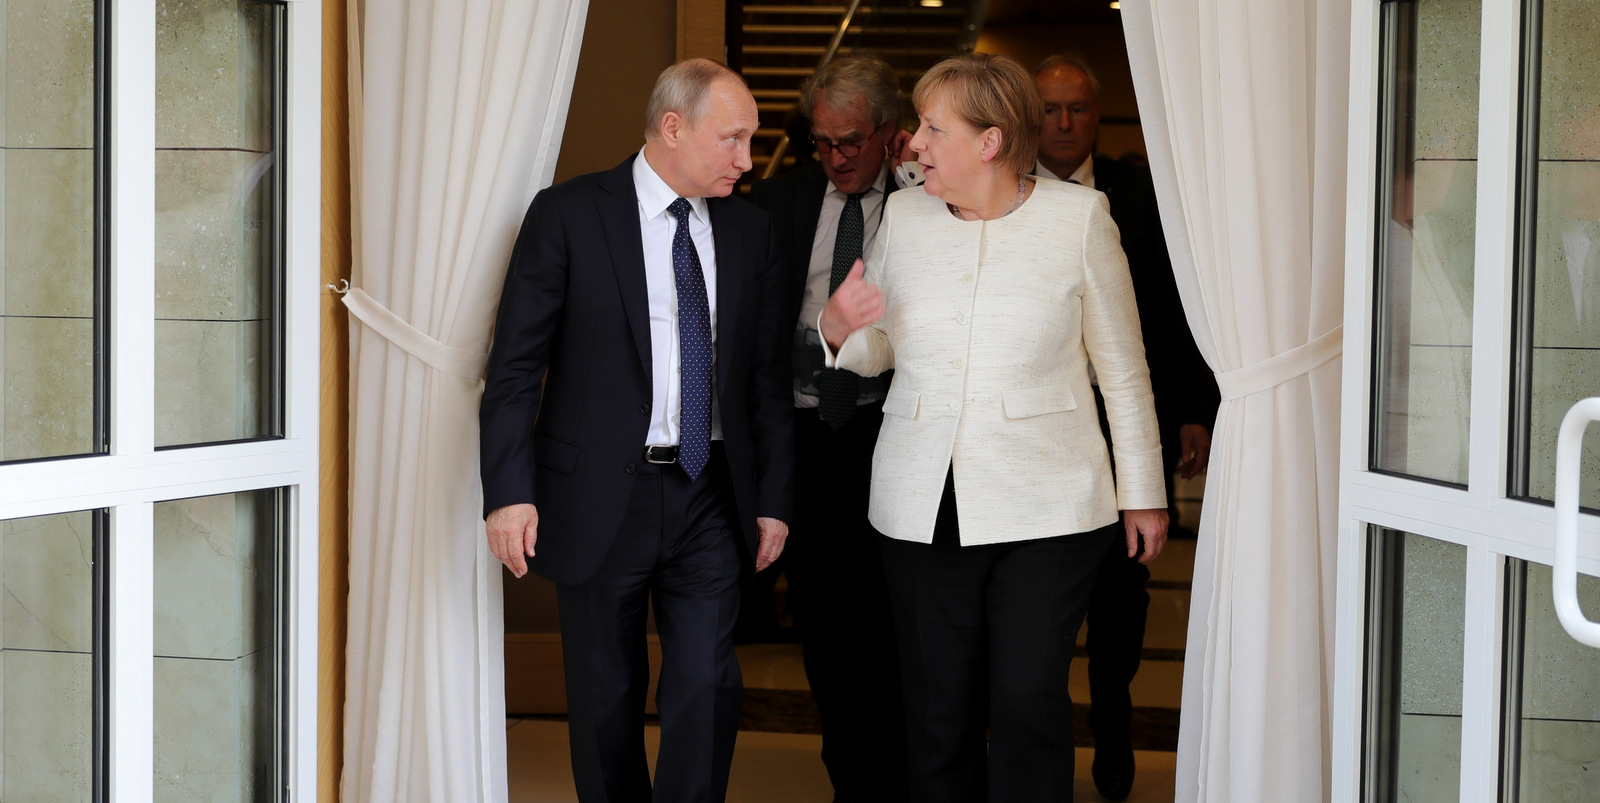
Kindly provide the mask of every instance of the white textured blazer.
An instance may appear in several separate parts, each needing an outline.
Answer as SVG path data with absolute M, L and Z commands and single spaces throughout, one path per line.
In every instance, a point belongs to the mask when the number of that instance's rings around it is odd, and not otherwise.
M 866 260 L 865 278 L 883 289 L 888 309 L 877 323 L 854 332 L 827 364 L 870 376 L 895 369 L 873 463 L 869 521 L 890 538 L 931 543 L 948 467 L 953 469 L 962 545 L 1017 541 L 1083 532 L 1114 523 L 1118 509 L 1166 508 L 1159 437 L 1130 273 L 1104 195 L 1084 187 L 1042 178 L 1027 201 L 1009 216 L 987 222 L 956 219 L 943 201 L 918 190 L 891 194 L 876 240 Z M 1107 407 L 1119 481 L 1115 484 L 1088 374 L 1091 360 Z

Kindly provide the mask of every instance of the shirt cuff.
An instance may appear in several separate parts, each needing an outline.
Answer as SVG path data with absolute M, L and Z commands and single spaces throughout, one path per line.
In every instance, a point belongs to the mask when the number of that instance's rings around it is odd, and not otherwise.
M 821 322 L 824 310 L 817 315 L 816 327 L 824 354 L 824 367 L 829 368 L 837 368 L 837 356 L 830 348 L 822 331 Z

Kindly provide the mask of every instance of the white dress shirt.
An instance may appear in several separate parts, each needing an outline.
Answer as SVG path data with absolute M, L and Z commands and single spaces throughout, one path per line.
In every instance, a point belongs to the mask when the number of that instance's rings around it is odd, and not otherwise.
M 833 254 L 836 242 L 838 225 L 848 196 L 830 182 L 823 201 L 814 237 L 806 282 L 804 287 L 801 310 L 797 325 L 802 330 L 811 328 L 828 300 L 832 271 Z M 886 192 L 888 170 L 887 161 L 882 167 L 873 185 L 860 200 L 864 224 L 863 256 L 870 251 L 880 223 Z M 816 408 L 819 404 L 818 397 L 797 389 L 794 394 L 796 408 Z M 858 399 L 858 403 L 869 403 L 882 398 L 870 398 Z
M 1034 175 L 1050 179 L 1071 181 L 1096 190 L 1093 169 L 1093 159 L 1092 155 L 1084 159 L 1084 160 L 1071 176 L 1063 179 L 1052 172 L 1040 162 L 1036 160 Z
M 632 166 L 638 204 L 648 295 L 652 377 L 651 414 L 645 445 L 678 445 L 681 375 L 676 283 L 672 255 L 672 245 L 678 222 L 667 208 L 679 197 L 650 166 L 642 149 Z M 713 345 L 716 337 L 717 308 L 715 247 L 708 207 L 704 197 L 690 198 L 689 232 L 699 257 L 706 287 Z M 721 439 L 720 414 L 713 391 L 712 440 Z

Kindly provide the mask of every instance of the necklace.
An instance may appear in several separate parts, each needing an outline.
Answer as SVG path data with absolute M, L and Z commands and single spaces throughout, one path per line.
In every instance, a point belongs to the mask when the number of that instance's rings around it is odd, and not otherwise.
M 1024 202 L 1026 195 L 1026 176 L 1019 177 L 1017 194 L 1013 203 L 1006 213 L 999 217 L 1005 217 L 1016 211 Z M 947 207 L 952 214 L 964 220 L 966 219 L 960 208 L 953 204 L 947 202 Z

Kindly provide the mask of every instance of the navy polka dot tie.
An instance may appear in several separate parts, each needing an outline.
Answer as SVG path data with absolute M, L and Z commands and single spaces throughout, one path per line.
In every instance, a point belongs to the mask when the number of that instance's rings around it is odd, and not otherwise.
M 691 208 L 687 200 L 678 197 L 668 208 L 678 222 L 673 240 L 673 264 L 678 303 L 677 315 L 680 352 L 679 464 L 691 480 L 696 479 L 708 463 L 712 412 L 713 356 L 707 292 L 698 253 L 690 236 L 688 220 Z

